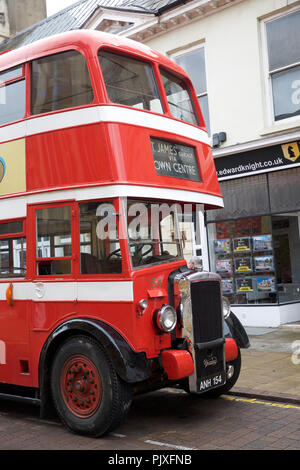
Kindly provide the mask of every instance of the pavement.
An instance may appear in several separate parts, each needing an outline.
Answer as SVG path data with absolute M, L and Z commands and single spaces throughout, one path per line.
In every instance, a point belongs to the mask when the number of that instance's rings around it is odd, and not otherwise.
M 288 324 L 275 328 L 250 328 L 245 327 L 251 344 L 250 348 L 241 350 L 242 360 L 242 367 L 239 379 L 229 394 L 264 399 L 281 402 L 300 404 L 300 322 L 293 324 Z

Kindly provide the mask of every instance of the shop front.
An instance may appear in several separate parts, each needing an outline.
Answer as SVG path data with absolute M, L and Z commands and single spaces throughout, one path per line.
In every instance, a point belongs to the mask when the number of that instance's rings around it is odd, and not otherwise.
M 224 209 L 207 212 L 206 217 L 210 264 L 210 269 L 219 273 L 222 278 L 223 292 L 230 300 L 233 311 L 245 326 L 278 326 L 285 323 L 300 321 L 300 141 L 295 141 L 214 159 L 224 199 Z

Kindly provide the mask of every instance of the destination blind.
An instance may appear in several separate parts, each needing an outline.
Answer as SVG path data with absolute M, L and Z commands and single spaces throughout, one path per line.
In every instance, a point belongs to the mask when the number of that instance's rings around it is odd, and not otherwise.
M 197 163 L 195 149 L 192 147 L 179 144 L 163 140 L 151 138 L 151 143 L 156 173 L 159 175 L 163 175 L 183 179 L 194 181 L 201 181 L 201 180 Z

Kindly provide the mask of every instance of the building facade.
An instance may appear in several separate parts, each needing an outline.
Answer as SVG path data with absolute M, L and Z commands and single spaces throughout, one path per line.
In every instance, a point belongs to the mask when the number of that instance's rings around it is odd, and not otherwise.
M 46 17 L 46 0 L 0 0 L 0 42 L 13 36 L 17 33 L 21 31 Z
M 187 70 L 193 81 L 211 139 L 216 167 L 224 198 L 225 209 L 206 213 L 206 231 L 193 247 L 187 242 L 189 254 L 202 251 L 204 268 L 220 273 L 224 292 L 232 302 L 232 309 L 245 326 L 274 326 L 300 320 L 300 26 L 300 0 L 144 0 L 137 2 L 133 0 L 81 0 L 74 5 L 33 27 L 30 31 L 22 32 L 12 40 L 12 46 L 17 47 L 55 32 L 78 28 L 90 28 L 109 32 L 134 39 L 162 52 Z
M 209 267 L 221 274 L 224 293 L 230 298 L 233 310 L 246 326 L 277 326 L 284 323 L 300 320 L 300 63 L 300 2 L 283 0 L 245 0 L 234 2 L 193 2 L 180 7 L 190 21 L 165 33 L 161 32 L 143 42 L 167 54 L 188 71 L 194 83 L 212 141 L 214 156 L 225 204 L 224 209 L 207 213 L 206 225 L 208 238 Z M 195 19 L 191 16 L 193 3 L 202 7 L 202 16 Z

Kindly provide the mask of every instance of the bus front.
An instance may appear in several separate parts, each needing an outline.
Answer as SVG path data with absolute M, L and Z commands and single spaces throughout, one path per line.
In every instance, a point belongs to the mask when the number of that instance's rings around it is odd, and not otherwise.
M 149 368 L 149 379 L 135 384 L 136 390 L 148 390 L 150 385 L 155 388 L 174 383 L 180 384 L 185 390 L 194 393 L 220 394 L 231 388 L 239 376 L 240 366 L 239 346 L 232 336 L 234 328 L 230 329 L 224 319 L 230 317 L 230 306 L 222 295 L 221 278 L 216 274 L 200 270 L 197 258 L 187 265 L 182 246 L 187 242 L 185 228 L 195 226 L 190 222 L 198 220 L 197 229 L 204 238 L 204 210 L 212 208 L 222 207 L 223 203 L 207 134 L 198 101 L 191 82 L 183 70 L 163 56 L 143 46 L 128 42 L 125 47 L 115 39 L 115 45 L 103 44 L 98 53 L 106 104 L 104 112 L 107 120 L 106 129 L 112 156 L 112 163 L 115 181 L 122 186 L 123 195 L 118 201 L 122 224 L 122 232 L 126 242 L 123 246 L 129 274 L 132 281 L 134 305 L 130 339 L 135 351 L 145 354 Z M 114 252 L 114 256 L 120 256 L 121 249 Z

